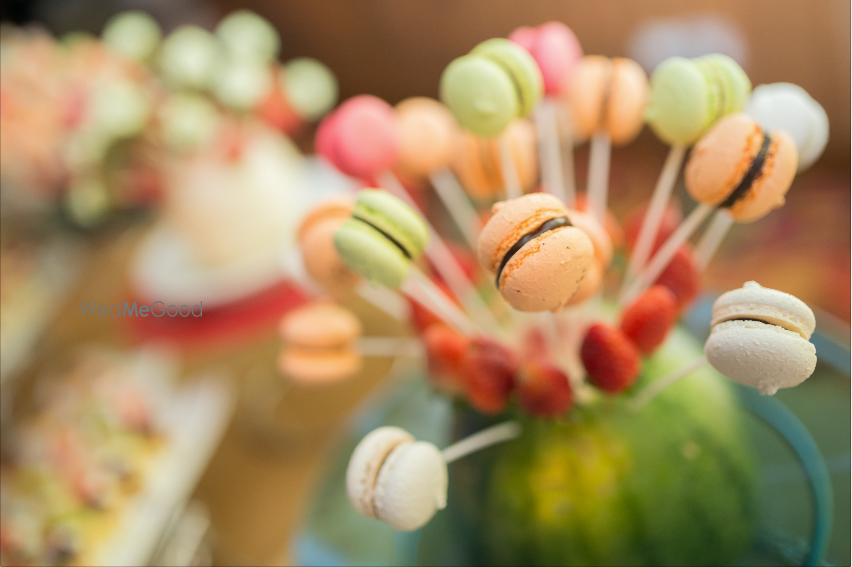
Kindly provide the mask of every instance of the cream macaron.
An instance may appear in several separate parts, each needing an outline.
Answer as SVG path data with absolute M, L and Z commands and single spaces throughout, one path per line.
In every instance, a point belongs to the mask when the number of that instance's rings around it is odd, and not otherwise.
M 346 475 L 347 494 L 352 505 L 360 515 L 380 520 L 399 531 L 415 531 L 427 523 L 437 511 L 446 507 L 448 478 L 447 465 L 439 449 L 431 443 L 416 440 L 410 433 L 398 427 L 384 426 L 373 431 L 363 438 L 356 447 L 349 462 Z
M 761 286 L 752 281 L 745 283 L 742 288 L 730 291 L 720 296 L 713 305 L 710 336 L 705 345 L 706 358 L 714 368 L 735 382 L 758 388 L 762 394 L 774 394 L 778 389 L 796 386 L 812 375 L 816 364 L 815 346 L 808 340 L 816 327 L 813 311 L 803 302 L 791 295 Z
M 493 215 L 480 234 L 477 253 L 480 264 L 487 270 L 496 275 L 496 283 L 503 297 L 516 310 L 529 312 L 556 311 L 566 306 L 574 297 L 595 261 L 595 250 L 589 236 L 582 230 L 572 225 L 566 208 L 560 200 L 550 194 L 535 193 L 498 203 L 492 208 Z

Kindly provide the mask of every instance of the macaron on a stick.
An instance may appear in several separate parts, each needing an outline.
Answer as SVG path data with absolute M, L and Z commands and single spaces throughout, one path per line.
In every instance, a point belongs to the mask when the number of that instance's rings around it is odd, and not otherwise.
M 688 193 L 700 203 L 659 249 L 645 268 L 641 271 L 623 294 L 621 304 L 628 302 L 656 279 L 682 244 L 715 207 L 724 210 L 729 221 L 721 227 L 723 232 L 734 222 L 754 222 L 784 204 L 784 197 L 794 178 L 798 161 L 796 146 L 791 137 L 783 131 L 764 132 L 754 120 L 744 113 L 736 113 L 727 116 L 717 122 L 695 147 L 686 166 L 685 181 Z
M 590 212 L 601 222 L 605 219 L 611 144 L 627 144 L 637 136 L 643 126 L 643 115 L 648 99 L 648 80 L 644 71 L 638 63 L 626 58 L 609 58 L 602 56 L 584 56 L 574 74 L 569 95 L 573 112 L 575 134 L 581 139 L 591 138 L 587 190 Z
M 520 426 L 515 420 L 493 426 L 458 442 L 442 451 L 431 443 L 416 440 L 410 433 L 398 427 L 386 426 L 373 430 L 358 443 L 350 459 L 346 474 L 346 491 L 353 508 L 362 516 L 383 521 L 395 530 L 408 532 L 417 530 L 429 522 L 436 512 L 446 507 L 448 477 L 447 464 L 468 454 L 495 444 L 517 438 L 521 432 Z
M 692 145 L 723 116 L 742 111 L 751 90 L 751 83 L 742 68 L 730 57 L 720 54 L 711 54 L 691 59 L 672 57 L 662 62 L 652 73 L 650 81 L 650 100 L 645 117 L 652 130 L 671 148 L 652 195 L 648 209 L 629 260 L 621 293 L 644 266 L 651 252 L 665 208 L 678 175 L 688 146 Z
M 478 258 L 481 266 L 496 276 L 496 284 L 502 296 L 516 310 L 529 312 L 558 311 L 567 305 L 578 292 L 594 261 L 594 246 L 586 233 L 572 225 L 568 211 L 560 200 L 549 194 L 536 193 L 499 203 L 492 209 L 494 214 L 479 235 Z
M 461 126 L 479 136 L 488 138 L 500 137 L 498 141 L 507 196 L 513 198 L 522 195 L 518 179 L 510 160 L 511 151 L 501 135 L 513 119 L 528 116 L 542 98 L 543 80 L 537 64 L 527 51 L 512 41 L 502 38 L 494 38 L 480 43 L 468 54 L 452 61 L 442 74 L 440 86 L 440 98 L 451 111 Z
M 400 289 L 425 306 L 450 325 L 467 334 L 473 333 L 475 327 L 468 317 L 412 264 L 425 250 L 429 236 L 429 231 L 424 220 L 402 200 L 381 189 L 365 189 L 358 192 L 351 216 L 334 233 L 334 245 L 341 259 L 348 268 L 364 277 L 373 285 L 379 284 L 391 289 Z
M 758 389 L 763 395 L 774 395 L 778 389 L 797 386 L 811 376 L 815 369 L 817 359 L 814 346 L 809 340 L 815 329 L 815 318 L 813 312 L 804 302 L 789 294 L 760 286 L 757 282 L 749 281 L 740 288 L 722 294 L 714 303 L 712 310 L 711 333 L 706 342 L 704 356 L 656 381 L 637 394 L 631 403 L 635 410 L 640 409 L 659 393 L 697 369 L 709 363 L 719 372 L 731 380 Z
M 287 313 L 279 323 L 279 331 L 284 343 L 278 362 L 279 369 L 293 382 L 306 385 L 334 383 L 351 377 L 361 369 L 363 356 L 422 356 L 422 347 L 419 341 L 398 337 L 362 337 L 362 324 L 352 312 L 328 300 L 319 300 L 299 307 Z
M 574 71 L 583 55 L 580 44 L 573 32 L 563 23 L 556 21 L 550 21 L 535 28 L 527 27 L 519 27 L 509 35 L 509 39 L 519 44 L 530 53 L 538 65 L 542 75 L 545 95 L 535 112 L 536 127 L 539 135 L 543 183 L 544 189 L 556 196 L 570 207 L 574 207 L 574 194 L 573 171 L 568 172 L 567 178 L 572 181 L 566 186 L 562 165 L 557 116 L 557 107 L 554 99 L 566 91 L 570 86 Z M 569 140 L 568 144 L 573 146 L 573 142 Z
M 396 168 L 401 174 L 417 178 L 428 178 L 445 207 L 471 248 L 475 249 L 476 241 L 481 225 L 478 214 L 449 168 L 459 143 L 460 131 L 454 118 L 447 108 L 438 101 L 425 97 L 412 97 L 399 102 L 395 108 L 398 132 L 399 150 Z

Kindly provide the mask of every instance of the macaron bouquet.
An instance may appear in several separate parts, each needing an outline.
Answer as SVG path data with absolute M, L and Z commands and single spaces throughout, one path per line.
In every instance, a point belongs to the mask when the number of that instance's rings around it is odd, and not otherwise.
M 822 109 L 801 88 L 765 86 L 750 100 L 751 82 L 735 60 L 720 54 L 666 60 L 649 76 L 631 59 L 584 55 L 577 39 L 565 24 L 552 22 L 485 41 L 448 65 L 440 81 L 440 102 L 419 97 L 391 105 L 367 94 L 347 100 L 321 122 L 316 139 L 317 152 L 344 173 L 364 181 L 364 190 L 317 207 L 304 221 L 298 235 L 306 273 L 331 302 L 358 296 L 382 309 L 402 297 L 409 301 L 431 393 L 419 393 L 422 407 L 399 405 L 417 414 L 437 398 L 445 401 L 441 441 L 427 440 L 390 423 L 372 430 L 355 445 L 345 469 L 345 489 L 353 511 L 369 520 L 339 514 L 357 534 L 379 534 L 375 520 L 420 539 L 407 540 L 423 563 L 644 565 L 729 564 L 741 558 L 754 540 L 758 518 L 756 461 L 743 428 L 742 395 L 757 409 L 775 400 L 738 391 L 735 383 L 765 395 L 800 384 L 815 371 L 814 313 L 796 297 L 749 282 L 722 295 L 713 306 L 710 336 L 703 348 L 676 324 L 700 292 L 701 274 L 732 224 L 754 222 L 781 206 L 797 171 L 811 164 L 828 137 Z M 646 209 L 620 225 L 606 206 L 611 146 L 631 143 L 646 122 L 671 149 Z M 345 312 L 323 327 L 349 330 L 346 339 L 333 341 L 341 361 L 336 380 L 353 375 L 352 356 L 370 354 Z M 283 321 L 281 370 L 298 381 L 311 374 L 293 361 L 300 347 L 291 322 Z M 572 149 L 586 140 L 590 145 L 586 191 L 575 188 Z M 684 218 L 669 196 L 681 169 L 695 208 Z M 342 470 L 336 471 L 334 494 L 342 499 Z M 712 216 L 694 248 L 688 239 Z M 823 552 L 816 536 L 809 561 Z M 330 316 L 328 304 L 314 307 Z M 328 371 L 315 381 L 331 382 Z

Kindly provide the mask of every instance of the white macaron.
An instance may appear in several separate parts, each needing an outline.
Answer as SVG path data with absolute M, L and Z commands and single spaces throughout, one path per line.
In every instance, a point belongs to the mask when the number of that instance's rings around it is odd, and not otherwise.
M 402 428 L 385 426 L 372 431 L 358 444 L 349 462 L 346 479 L 348 497 L 356 511 L 365 517 L 379 519 L 399 531 L 414 531 L 426 524 L 434 515 L 436 511 L 446 506 L 448 477 L 446 464 L 440 451 L 433 444 L 416 440 Z
M 712 366 L 731 380 L 759 389 L 762 394 L 774 394 L 778 389 L 796 386 L 809 377 L 815 369 L 816 355 L 814 346 L 808 340 L 815 329 L 815 317 L 807 305 L 791 295 L 761 286 L 755 282 L 746 282 L 742 288 L 728 292 L 719 297 L 713 306 L 711 334 L 705 345 L 705 355 Z

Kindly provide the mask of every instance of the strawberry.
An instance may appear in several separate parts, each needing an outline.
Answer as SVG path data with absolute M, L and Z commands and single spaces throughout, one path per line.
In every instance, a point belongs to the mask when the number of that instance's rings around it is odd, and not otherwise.
M 430 326 L 425 332 L 422 337 L 426 352 L 429 375 L 436 387 L 452 394 L 461 394 L 464 390 L 464 382 L 462 368 L 462 360 L 470 342 L 468 338 L 442 323 L 438 323 Z
M 621 330 L 643 354 L 650 354 L 661 345 L 677 318 L 677 298 L 669 288 L 659 285 L 655 285 L 646 291 L 625 310 L 620 325 Z
M 573 401 L 572 394 L 567 375 L 559 368 L 550 362 L 540 359 L 529 359 L 522 365 L 517 376 L 517 387 L 520 404 L 525 411 L 536 417 L 551 418 L 562 414 L 569 410 Z
M 652 255 L 657 250 L 682 222 L 683 218 L 679 202 L 675 199 L 671 199 L 665 209 L 661 218 L 655 242 L 651 251 Z M 646 215 L 649 203 L 644 203 L 633 209 L 627 216 L 623 225 L 626 244 L 629 251 L 632 251 L 640 231 Z
M 411 310 L 411 321 L 415 329 L 419 334 L 423 334 L 429 328 L 434 324 L 439 323 L 443 324 L 443 320 L 436 315 L 429 309 L 414 300 L 409 299 Z M 442 290 L 447 298 L 458 304 L 453 295 L 446 284 L 441 281 L 433 280 L 436 286 Z
M 590 327 L 581 347 L 581 359 L 592 383 L 609 393 L 617 393 L 629 387 L 638 377 L 640 369 L 640 354 L 638 350 L 621 330 L 603 323 L 596 323 Z
M 700 290 L 701 275 L 695 262 L 691 247 L 685 243 L 676 253 L 669 264 L 657 279 L 655 284 L 664 286 L 671 290 L 677 300 L 677 312 L 684 310 L 698 294 Z
M 462 363 L 466 391 L 468 400 L 475 409 L 487 414 L 498 414 L 505 409 L 515 385 L 515 378 L 518 368 L 518 363 L 513 352 L 493 339 L 480 336 L 472 339 L 465 353 Z

